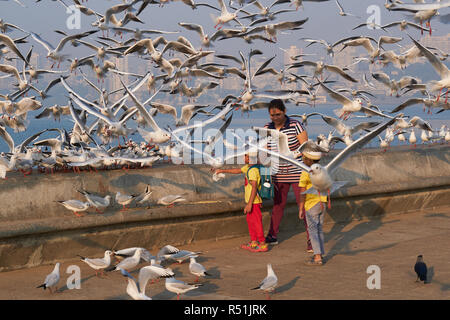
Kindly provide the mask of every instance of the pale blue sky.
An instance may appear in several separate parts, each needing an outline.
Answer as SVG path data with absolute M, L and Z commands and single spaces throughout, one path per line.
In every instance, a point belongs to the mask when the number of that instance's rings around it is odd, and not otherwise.
M 282 55 L 278 47 L 287 47 L 292 44 L 303 47 L 307 44 L 297 39 L 304 37 L 320 38 L 332 42 L 344 37 L 354 35 L 368 35 L 376 38 L 385 33 L 380 30 L 370 30 L 366 28 L 362 28 L 352 31 L 353 27 L 366 21 L 371 14 L 367 13 L 368 8 L 375 5 L 380 8 L 381 25 L 406 18 L 404 14 L 399 12 L 389 12 L 384 7 L 384 0 L 339 0 L 345 10 L 363 18 L 360 19 L 350 16 L 344 17 L 339 16 L 336 2 L 330 1 L 321 3 L 305 2 L 304 7 L 295 12 L 279 15 L 279 21 L 291 21 L 303 19 L 308 17 L 309 21 L 304 25 L 304 29 L 290 32 L 279 36 L 277 45 L 258 41 L 250 47 L 262 49 L 269 56 L 275 54 Z M 64 8 L 59 2 L 46 0 L 37 3 L 33 0 L 21 0 L 28 8 L 23 8 L 11 0 L 7 2 L 0 2 L 0 17 L 7 21 L 39 34 L 56 46 L 61 36 L 52 31 L 58 29 L 74 32 L 76 30 L 67 30 L 66 21 L 69 16 Z M 177 25 L 178 22 L 184 22 L 197 23 L 203 25 L 205 31 L 211 34 L 215 31 L 211 15 L 216 15 L 216 11 L 206 7 L 200 7 L 196 11 L 178 1 L 167 4 L 163 7 L 155 5 L 149 5 L 140 16 L 146 25 L 132 22 L 127 27 L 134 27 L 175 31 L 181 31 L 184 36 L 198 44 L 198 37 L 195 32 L 186 30 Z M 217 50 L 224 51 L 249 50 L 249 45 L 238 39 L 217 42 Z M 93 0 L 83 3 L 100 13 L 104 13 L 107 7 L 122 2 L 118 1 L 107 1 Z M 434 17 L 432 24 L 436 35 L 443 35 L 448 34 L 449 26 L 441 23 Z M 92 29 L 91 24 L 94 20 L 93 16 L 87 16 L 81 15 L 81 32 Z M 391 28 L 389 34 L 393 36 L 407 36 L 395 28 Z M 420 38 L 420 32 L 409 28 L 409 33 L 416 38 Z M 218 6 L 217 1 L 211 0 L 201 0 L 210 4 Z M 246 8 L 251 12 L 257 12 L 257 8 L 252 5 Z M 312 52 L 318 51 L 324 53 L 312 45 L 307 51 Z M 286 5 L 276 5 L 274 9 L 290 8 Z M 442 10 L 441 14 L 450 13 L 448 8 Z M 269 4 L 273 1 L 261 0 L 262 4 Z M 65 0 L 66 4 L 70 5 L 71 1 Z M 249 20 L 242 20 L 243 24 Z

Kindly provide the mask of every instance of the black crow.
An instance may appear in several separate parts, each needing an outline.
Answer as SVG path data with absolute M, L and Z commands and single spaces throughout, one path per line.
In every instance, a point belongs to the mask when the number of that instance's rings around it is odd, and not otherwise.
M 424 281 L 425 284 L 427 277 L 427 267 L 425 263 L 423 261 L 423 257 L 422 255 L 418 255 L 417 260 L 414 267 L 414 271 L 416 272 L 417 276 L 416 282 L 420 281 Z

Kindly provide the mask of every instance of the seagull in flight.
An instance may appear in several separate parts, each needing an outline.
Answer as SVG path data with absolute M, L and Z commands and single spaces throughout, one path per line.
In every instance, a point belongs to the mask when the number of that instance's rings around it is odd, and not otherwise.
M 57 68 L 59 68 L 61 61 L 66 60 L 68 55 L 61 54 L 61 52 L 66 43 L 75 39 L 80 39 L 89 35 L 90 33 L 88 32 L 77 34 L 67 36 L 62 38 L 56 47 L 56 48 L 50 43 L 44 39 L 34 32 L 30 32 L 30 35 L 47 50 L 47 57 L 58 62 Z M 54 64 L 50 67 L 53 68 Z

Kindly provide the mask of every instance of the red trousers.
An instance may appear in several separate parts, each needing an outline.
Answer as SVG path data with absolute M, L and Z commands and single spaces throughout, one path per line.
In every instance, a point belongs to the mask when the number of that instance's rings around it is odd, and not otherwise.
M 261 204 L 253 204 L 252 207 L 252 211 L 246 215 L 246 218 L 251 241 L 254 241 L 265 242 L 264 232 L 263 227 L 262 221 Z
M 296 199 L 298 205 L 300 201 L 300 188 L 298 183 L 291 183 L 275 182 L 274 185 L 275 188 L 274 193 L 274 202 L 271 217 L 271 221 L 270 225 L 269 234 L 274 238 L 276 238 L 279 231 L 279 227 L 283 216 L 285 207 L 287 200 L 289 190 L 291 186 L 292 186 Z M 307 241 L 309 241 L 309 236 L 306 219 L 306 215 L 303 220 L 305 226 L 307 237 Z

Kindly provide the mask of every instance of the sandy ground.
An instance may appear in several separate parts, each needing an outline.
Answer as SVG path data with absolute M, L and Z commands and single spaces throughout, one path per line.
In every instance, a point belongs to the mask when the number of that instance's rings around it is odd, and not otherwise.
M 324 225 L 325 236 L 326 262 L 323 266 L 307 266 L 303 263 L 312 255 L 306 252 L 306 233 L 283 233 L 279 235 L 280 243 L 264 253 L 252 253 L 239 248 L 240 244 L 249 240 L 245 237 L 219 241 L 197 242 L 179 248 L 203 252 L 196 260 L 203 265 L 212 276 L 200 280 L 202 287 L 181 295 L 181 300 L 266 300 L 266 294 L 258 290 L 250 290 L 258 285 L 267 273 L 267 264 L 271 263 L 278 278 L 278 286 L 271 296 L 271 300 L 358 299 L 364 300 L 379 299 L 429 299 L 450 300 L 450 247 L 448 243 L 450 236 L 450 207 L 431 211 L 388 216 L 369 220 L 352 221 L 347 223 Z M 37 287 L 53 269 L 53 265 L 45 265 L 33 268 L 0 273 L 0 300 L 127 300 L 131 299 L 126 292 L 127 281 L 118 271 L 110 272 L 104 277 L 96 277 L 93 269 L 75 257 L 72 261 L 61 264 L 61 277 L 55 294 Z M 165 290 L 165 279 L 146 286 L 146 294 L 154 300 L 176 300 L 176 294 Z M 417 283 L 413 268 L 418 254 L 422 254 L 428 267 L 428 284 Z M 170 265 L 176 278 L 188 282 L 193 282 L 196 278 L 190 273 L 187 262 Z M 77 265 L 81 271 L 81 289 L 68 289 L 67 282 L 72 274 L 66 272 L 71 265 Z M 369 289 L 367 285 L 369 277 L 376 276 L 368 268 L 375 265 L 380 269 L 380 289 Z M 137 278 L 139 268 L 147 264 L 142 263 L 131 272 Z M 149 248 L 155 255 L 158 248 Z M 102 257 L 104 252 L 99 252 L 98 257 Z

